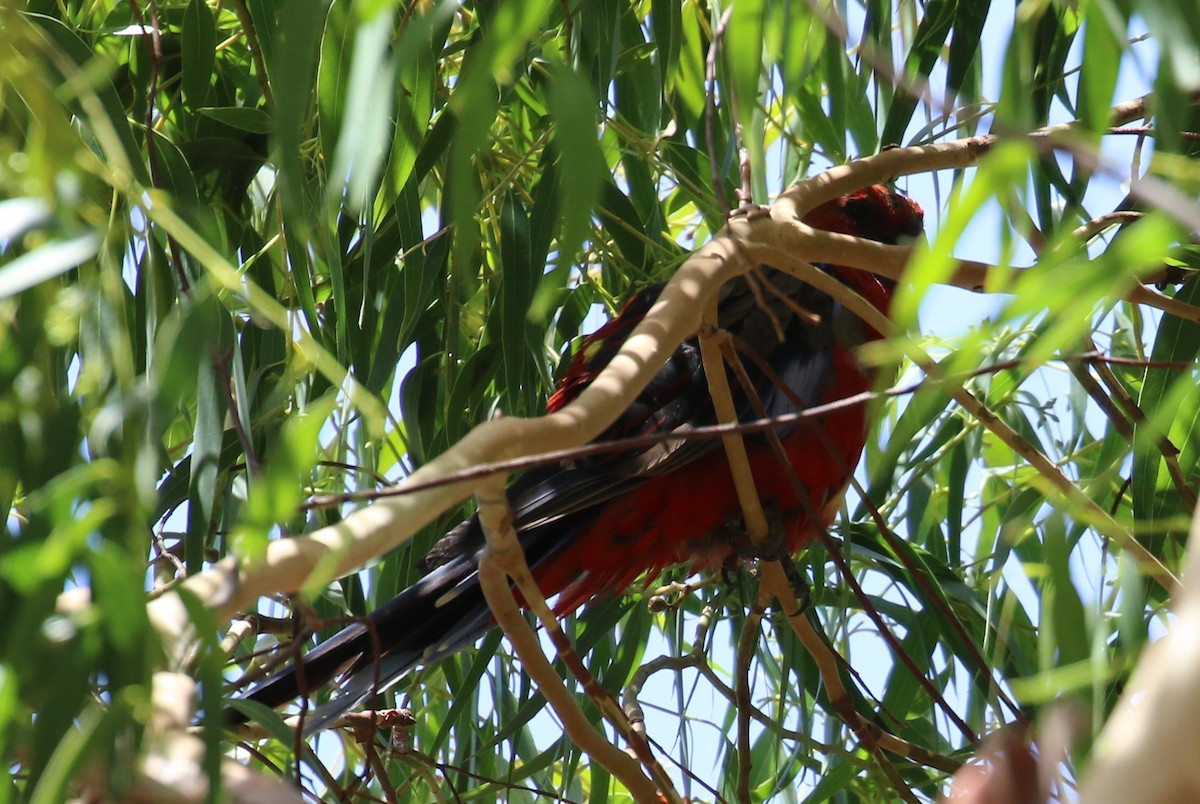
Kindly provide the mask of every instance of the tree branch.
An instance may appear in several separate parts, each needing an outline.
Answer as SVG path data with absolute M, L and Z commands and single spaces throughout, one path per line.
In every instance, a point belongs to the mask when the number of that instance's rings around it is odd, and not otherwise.
M 512 577 L 524 596 L 531 594 L 541 601 L 539 607 L 526 597 L 526 604 L 549 611 L 531 576 L 513 526 L 513 514 L 508 505 L 503 475 L 479 488 L 479 517 L 488 545 L 480 561 L 479 576 L 484 595 L 495 619 L 511 642 L 527 673 L 561 719 L 566 732 L 576 744 L 620 780 L 638 802 L 658 802 L 659 788 L 643 773 L 634 759 L 614 746 L 591 724 L 542 652 L 536 636 L 522 616 L 507 579 Z M 678 799 L 669 785 L 661 792 Z

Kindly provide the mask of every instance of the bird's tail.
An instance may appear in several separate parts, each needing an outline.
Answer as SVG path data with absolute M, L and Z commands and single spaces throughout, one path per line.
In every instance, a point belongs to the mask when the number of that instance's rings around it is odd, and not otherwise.
M 459 651 L 481 638 L 494 624 L 479 582 L 478 561 L 484 538 L 476 517 L 470 518 L 446 535 L 454 547 L 450 556 L 434 553 L 428 558 L 437 566 L 386 604 L 309 651 L 297 661 L 261 682 L 240 698 L 274 708 L 325 687 L 342 677 L 339 693 L 307 714 L 303 728 L 306 736 L 328 727 L 331 723 L 375 695 L 384 692 L 418 665 L 429 664 Z M 534 570 L 554 557 L 570 540 L 561 536 L 589 523 L 595 514 L 586 510 L 521 529 L 520 540 L 529 564 Z M 231 712 L 229 720 L 235 723 L 246 718 Z M 551 595 L 560 590 L 545 590 Z
M 324 687 L 341 675 L 346 678 L 338 695 L 313 710 L 305 719 L 305 734 L 316 732 L 373 696 L 386 690 L 418 664 L 430 663 L 459 650 L 482 636 L 493 625 L 479 583 L 475 555 L 459 556 L 429 573 L 383 606 L 306 653 L 298 662 L 273 674 L 240 698 L 274 708 Z

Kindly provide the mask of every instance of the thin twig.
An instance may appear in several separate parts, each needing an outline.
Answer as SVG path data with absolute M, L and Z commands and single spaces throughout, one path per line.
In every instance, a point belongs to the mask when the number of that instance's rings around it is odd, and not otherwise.
M 828 533 L 812 489 L 807 488 L 792 463 L 776 432 L 770 431 L 767 435 L 769 445 L 775 454 L 779 467 L 786 475 L 794 490 L 795 496 L 809 521 L 812 532 L 837 567 L 844 583 L 848 586 L 898 661 L 908 670 L 910 674 L 942 708 L 968 741 L 978 745 L 978 736 L 946 702 L 937 688 L 907 653 L 863 590 L 844 556 Z M 741 362 L 732 350 L 726 350 L 725 362 L 733 370 L 757 415 L 765 415 L 765 410 Z M 835 461 L 840 457 L 827 438 L 822 446 Z M 853 468 L 843 464 L 840 468 L 847 478 L 852 476 Z M 819 428 L 815 431 L 821 435 Z
M 1126 528 L 1116 521 L 1061 471 L 1043 452 L 1032 445 L 963 386 L 949 379 L 943 366 L 912 342 L 905 344 L 907 356 L 932 379 L 944 382 L 951 397 L 1039 472 L 1072 504 L 1079 506 L 1087 522 L 1098 532 L 1131 552 L 1147 572 L 1168 591 L 1174 591 L 1179 585 L 1179 579 Z M 791 254 L 768 246 L 746 243 L 745 248 L 758 261 L 793 274 L 832 296 L 878 332 L 887 335 L 894 331 L 891 321 L 855 292 Z
M 258 458 L 249 433 L 246 429 L 240 415 L 233 389 L 233 382 L 229 365 L 231 357 L 230 351 L 223 354 L 214 352 L 212 359 L 213 367 L 217 374 L 225 400 L 227 411 L 244 453 L 248 470 L 251 475 L 258 475 L 261 471 L 261 465 Z
M 138 0 L 130 0 L 130 7 L 139 26 L 143 32 L 142 40 L 147 51 L 150 68 L 147 85 L 146 109 L 144 119 L 146 153 L 152 183 L 155 188 L 163 188 L 157 146 L 155 140 L 155 119 L 156 101 L 163 54 L 156 0 L 149 0 L 150 24 L 146 26 Z M 179 284 L 180 294 L 185 297 L 190 295 L 190 282 L 182 260 L 180 248 L 173 236 L 168 231 L 167 236 L 169 256 Z
M 246 39 L 247 49 L 255 66 L 255 77 L 268 108 L 274 108 L 273 95 L 263 54 L 258 40 L 253 18 L 244 0 L 233 0 L 233 7 Z
M 710 162 L 712 189 L 721 210 L 730 209 L 724 190 L 724 186 L 719 167 L 721 163 L 715 151 L 714 132 L 717 58 L 719 54 L 719 47 L 732 12 L 732 6 L 724 11 L 715 29 L 705 60 L 706 87 L 705 124 L 706 149 Z
M 760 625 L 768 596 L 764 596 L 760 591 L 756 596 L 755 602 L 747 616 L 738 639 L 736 653 L 735 692 L 737 728 L 737 750 L 738 768 L 736 791 L 738 801 L 748 804 L 751 800 L 750 783 L 753 766 L 750 728 L 751 714 L 751 668 Z

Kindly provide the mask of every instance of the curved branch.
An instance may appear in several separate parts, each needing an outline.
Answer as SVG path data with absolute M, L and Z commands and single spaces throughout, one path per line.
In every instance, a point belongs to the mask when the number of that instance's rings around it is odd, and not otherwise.
M 659 792 L 654 782 L 642 772 L 635 760 L 612 744 L 591 724 L 542 652 L 536 636 L 522 616 L 508 581 L 510 577 L 524 590 L 532 586 L 531 592 L 540 598 L 540 592 L 534 584 L 513 528 L 513 516 L 504 491 L 503 476 L 481 486 L 479 497 L 479 516 L 487 541 L 487 548 L 480 560 L 479 573 L 481 587 L 494 618 L 511 642 L 527 673 L 561 719 L 565 731 L 575 743 L 616 777 L 639 802 L 658 802 Z M 542 598 L 540 608 L 548 608 Z

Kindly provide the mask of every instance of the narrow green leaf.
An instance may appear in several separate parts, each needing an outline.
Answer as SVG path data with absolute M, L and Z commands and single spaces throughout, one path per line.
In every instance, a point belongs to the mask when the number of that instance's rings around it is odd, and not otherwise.
M 1117 17 L 1119 4 L 1093 2 L 1087 8 L 1085 15 L 1082 62 L 1087 65 L 1087 69 L 1080 72 L 1079 85 L 1078 115 L 1083 129 L 1097 136 L 1107 131 L 1110 121 L 1112 103 L 1122 61 L 1124 29 L 1117 27 L 1118 22 L 1125 22 Z
M 102 242 L 98 234 L 90 233 L 65 241 L 52 241 L 18 257 L 0 268 L 0 300 L 15 295 L 73 269 L 95 256 Z
M 955 97 L 961 95 L 969 76 L 976 75 L 975 82 L 982 69 L 979 60 L 984 26 L 991 7 L 991 0 L 976 0 L 972 2 L 958 3 L 955 12 L 955 16 L 947 60 L 947 87 Z M 977 100 L 975 93 L 971 93 L 971 100 Z
M 302 145 L 309 135 L 320 39 L 329 2 L 325 0 L 290 5 L 277 24 L 273 12 L 274 6 L 261 0 L 248 0 L 267 67 L 275 104 L 274 114 L 275 122 L 273 149 L 279 169 L 278 177 L 286 218 L 303 224 L 302 231 L 308 229 L 309 212 L 304 205 L 305 170 L 301 161 Z M 275 52 L 280 43 L 286 49 L 287 59 L 285 63 L 276 64 Z
M 117 139 L 111 143 L 106 135 L 98 141 L 106 152 L 105 157 L 110 163 L 128 168 L 137 180 L 149 184 L 149 178 L 145 160 L 136 142 L 122 101 L 111 81 L 101 76 L 84 78 L 85 72 L 95 55 L 91 47 L 58 20 L 43 16 L 30 14 L 28 18 L 36 23 L 62 51 L 65 59 L 52 59 L 47 65 L 53 65 L 54 75 L 64 86 L 86 81 L 100 102 L 98 111 L 104 115 L 102 120 L 91 119 L 93 110 L 80 108 L 75 101 L 71 106 L 81 120 L 90 120 L 93 128 L 100 124 L 105 132 L 112 132 Z M 8 15 L 5 25 L 13 25 L 23 17 Z
M 561 178 L 560 191 L 560 226 L 558 240 L 560 259 L 571 262 L 588 233 L 593 209 L 598 201 L 606 170 L 597 139 L 594 119 L 596 104 L 588 84 L 573 71 L 559 68 L 552 70 L 547 93 L 547 105 L 554 120 L 554 143 L 559 162 L 558 174 Z
M 392 140 L 392 112 L 391 93 L 379 93 L 379 87 L 393 85 L 395 66 L 388 53 L 394 29 L 390 7 L 384 9 L 358 27 L 354 35 L 353 57 L 347 82 L 348 92 L 333 160 L 328 202 L 332 210 L 342 203 L 354 214 L 370 208 L 386 153 L 385 145 Z
M 196 382 L 196 414 L 189 487 L 188 523 L 184 558 L 190 575 L 197 573 L 204 568 L 206 550 L 217 526 L 217 483 L 219 474 L 226 412 L 225 394 L 232 394 L 232 389 L 221 389 L 224 380 L 216 370 L 214 361 L 228 359 L 223 355 L 211 353 L 200 355 Z
M 757 127 L 755 121 L 759 104 L 759 85 L 763 62 L 763 48 L 764 0 L 740 0 L 732 5 L 726 32 L 725 45 L 721 52 L 730 69 L 732 94 L 736 119 L 746 134 L 742 141 L 748 152 L 751 164 L 757 168 L 763 167 L 762 139 L 753 135 Z M 762 170 L 755 170 L 754 175 L 762 177 Z
M 215 65 L 216 30 L 212 12 L 203 0 L 189 0 L 183 16 L 181 28 L 181 88 L 189 107 L 196 108 L 206 105 Z
M 924 5 L 924 15 L 914 37 L 912 45 L 906 58 L 904 76 L 906 80 L 903 84 L 895 87 L 880 139 L 884 145 L 900 145 L 920 98 L 912 92 L 912 86 L 929 75 L 941 52 L 947 37 L 956 20 L 959 3 L 955 0 L 931 0 Z M 960 5 L 972 5 L 968 2 Z
M 664 93 L 671 93 L 678 79 L 679 65 L 683 34 L 681 4 L 672 0 L 652 0 L 650 17 L 654 43 L 658 51 L 657 65 L 659 72 L 659 83 Z
M 498 327 L 503 374 L 501 400 L 506 409 L 518 415 L 531 413 L 522 402 L 522 390 L 530 387 L 526 380 L 529 357 L 526 347 L 527 316 L 543 266 L 533 264 L 530 240 L 530 223 L 523 206 L 517 197 L 511 193 L 506 195 L 500 210 L 500 252 L 502 272 L 499 291 L 498 310 L 493 310 L 492 317 L 499 316 Z
M 1145 373 L 1138 405 L 1148 415 L 1148 421 L 1135 424 L 1134 460 L 1130 490 L 1135 518 L 1140 522 L 1155 522 L 1174 516 L 1188 517 L 1191 512 L 1175 486 L 1158 443 L 1160 437 L 1165 434 L 1174 447 L 1183 451 L 1177 458 L 1185 477 L 1190 477 L 1195 470 L 1200 454 L 1196 425 L 1200 420 L 1200 397 L 1191 372 L 1183 374 L 1168 368 L 1147 368 Z M 1149 360 L 1164 363 L 1193 363 L 1200 354 L 1200 325 L 1172 316 L 1163 315 Z M 1200 304 L 1200 278 L 1192 278 L 1176 292 L 1176 298 L 1191 305 Z
M 75 728 L 63 734 L 61 739 L 28 799 L 31 804 L 56 804 L 69 798 L 67 794 L 72 782 L 88 760 L 103 747 L 106 740 L 110 737 L 112 724 L 117 715 L 112 709 L 106 709 L 97 703 L 92 703 L 80 715 Z
M 196 110 L 201 114 L 236 129 L 253 133 L 268 134 L 274 132 L 274 125 L 270 115 L 260 109 L 244 107 L 201 107 Z

